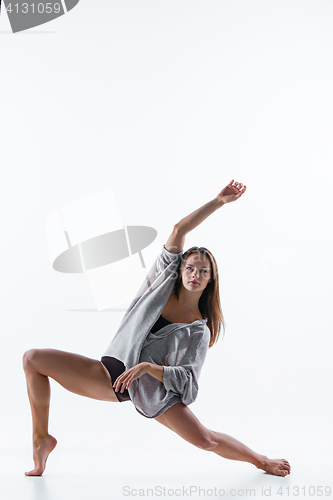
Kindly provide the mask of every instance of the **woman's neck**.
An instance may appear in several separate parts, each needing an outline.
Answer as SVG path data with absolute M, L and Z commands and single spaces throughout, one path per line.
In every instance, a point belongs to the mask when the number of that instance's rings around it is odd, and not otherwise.
M 178 298 L 175 296 L 177 300 L 178 305 L 183 308 L 184 308 L 194 313 L 200 313 L 199 306 L 199 300 L 201 296 L 202 292 L 192 292 L 185 289 L 184 287 L 180 287 L 178 291 Z

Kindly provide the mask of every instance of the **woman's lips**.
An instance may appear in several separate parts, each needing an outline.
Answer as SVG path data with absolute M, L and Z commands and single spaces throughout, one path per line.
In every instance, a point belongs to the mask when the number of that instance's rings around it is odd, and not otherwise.
M 190 281 L 191 284 L 200 284 L 198 282 L 194 281 Z

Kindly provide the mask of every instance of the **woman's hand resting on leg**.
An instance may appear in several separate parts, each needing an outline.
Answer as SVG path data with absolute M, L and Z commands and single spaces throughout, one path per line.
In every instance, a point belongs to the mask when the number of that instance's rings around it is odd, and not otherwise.
M 137 379 L 144 374 L 147 373 L 149 364 L 146 362 L 142 362 L 127 370 L 122 373 L 115 381 L 113 386 L 116 393 L 121 385 L 124 388 L 119 392 L 123 392 L 126 387 L 127 390 L 133 380 Z

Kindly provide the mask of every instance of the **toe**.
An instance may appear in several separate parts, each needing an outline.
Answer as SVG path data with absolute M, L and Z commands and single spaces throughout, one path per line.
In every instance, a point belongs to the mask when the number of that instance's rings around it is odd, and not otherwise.
M 288 461 L 284 459 L 282 459 L 282 464 L 285 469 L 287 469 L 288 473 L 289 472 L 291 468 L 290 465 Z
M 286 467 L 282 464 L 281 464 L 278 469 L 279 470 L 279 474 L 284 476 L 288 474 L 288 471 Z

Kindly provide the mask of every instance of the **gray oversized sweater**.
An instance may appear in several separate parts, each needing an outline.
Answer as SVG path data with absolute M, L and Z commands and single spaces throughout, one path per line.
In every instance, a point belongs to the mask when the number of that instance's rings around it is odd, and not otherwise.
M 128 389 L 130 397 L 137 411 L 147 418 L 153 418 L 160 415 L 176 403 L 183 402 L 186 406 L 195 401 L 198 391 L 198 380 L 207 352 L 210 340 L 210 331 L 207 325 L 207 319 L 197 320 L 192 323 L 174 323 L 168 324 L 155 333 L 150 331 L 162 312 L 170 295 L 174 291 L 182 258 L 183 252 L 176 254 L 170 252 L 163 246 L 161 254 L 157 257 L 146 278 L 126 312 L 117 332 L 103 355 L 115 357 L 124 363 L 126 370 L 141 362 L 148 362 L 163 366 L 163 383 L 147 373 L 132 382 Z

